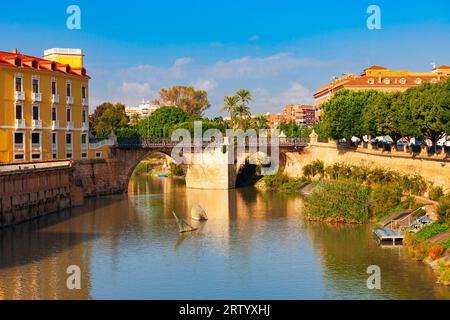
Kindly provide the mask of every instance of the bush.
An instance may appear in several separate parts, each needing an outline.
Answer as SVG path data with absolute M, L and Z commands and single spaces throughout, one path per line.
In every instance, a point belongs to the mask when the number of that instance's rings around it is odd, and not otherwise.
M 450 221 L 450 194 L 447 195 L 441 198 L 437 210 L 437 214 L 439 218 L 439 222 L 443 223 L 448 222 Z
M 439 201 L 444 195 L 443 188 L 439 186 L 435 187 L 432 187 L 429 192 L 429 198 L 434 201 Z
M 440 282 L 450 282 L 450 265 L 444 262 L 445 261 L 440 261 L 438 265 L 438 271 L 440 272 L 439 281 Z
M 427 181 L 421 176 L 419 175 L 412 175 L 410 176 L 401 176 L 400 181 L 402 187 L 404 191 L 414 195 L 418 195 L 421 196 L 427 191 L 428 185 Z
M 305 201 L 306 213 L 307 217 L 314 220 L 322 220 L 346 222 L 357 222 L 359 223 L 368 221 L 368 190 L 359 184 L 349 180 L 339 180 L 337 181 L 323 181 L 312 193 Z
M 435 244 L 431 244 L 428 251 L 428 257 L 432 260 L 436 260 L 443 256 L 444 253 L 446 249 L 443 245 Z
M 152 169 L 151 164 L 147 162 L 140 162 L 136 167 L 133 173 L 137 175 L 139 175 L 148 174 Z
M 325 173 L 325 166 L 322 160 L 317 160 L 309 164 L 304 166 L 303 171 L 304 176 L 306 177 L 310 177 L 312 178 L 316 176 L 317 175 L 321 175 L 319 176 L 323 177 Z
M 392 183 L 384 185 L 382 184 L 374 188 L 371 194 L 371 199 L 370 210 L 372 215 L 376 217 L 383 214 L 396 207 L 401 203 L 402 191 L 401 187 L 395 183 Z
M 431 238 L 439 234 L 448 230 L 448 225 L 446 224 L 437 223 L 433 223 L 427 226 L 426 226 L 421 230 L 417 233 L 417 238 L 420 240 L 426 240 Z
M 170 162 L 170 171 L 172 175 L 177 176 L 184 176 L 184 172 L 182 167 L 180 165 L 176 165 L 178 164 L 172 162 L 171 164 Z
M 428 242 L 421 240 L 415 235 L 408 233 L 405 238 L 404 240 L 404 244 L 408 247 L 408 251 L 411 257 L 418 260 L 422 261 L 426 259 L 428 256 L 430 245 Z

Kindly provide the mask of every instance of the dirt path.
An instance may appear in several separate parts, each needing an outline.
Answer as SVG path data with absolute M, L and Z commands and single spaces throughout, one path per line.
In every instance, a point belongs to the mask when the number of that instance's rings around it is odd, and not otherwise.
M 439 243 L 444 241 L 450 238 L 450 231 L 449 231 L 442 233 L 435 236 L 430 239 L 429 241 L 435 243 Z

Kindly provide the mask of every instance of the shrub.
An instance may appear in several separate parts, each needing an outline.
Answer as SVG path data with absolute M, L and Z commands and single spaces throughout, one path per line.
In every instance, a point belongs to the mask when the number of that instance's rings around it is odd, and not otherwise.
M 443 223 L 448 222 L 450 221 L 450 194 L 447 195 L 441 198 L 437 210 L 437 214 L 439 218 L 439 222 Z
M 176 164 L 176 163 L 171 162 L 170 165 L 170 171 L 172 175 L 177 176 L 184 176 L 184 172 L 182 167 L 181 166 Z
M 414 195 L 423 195 L 426 191 L 428 187 L 428 183 L 427 182 L 422 176 L 418 175 L 412 175 L 410 176 L 401 176 L 400 181 L 400 183 L 404 191 Z
M 449 238 L 443 242 L 443 244 L 446 249 L 450 249 L 450 238 Z
M 324 161 L 317 160 L 309 164 L 304 166 L 303 171 L 304 176 L 307 177 L 316 177 L 314 176 L 319 175 L 322 177 L 324 176 L 325 170 L 325 166 L 323 162 Z
M 428 251 L 428 257 L 432 260 L 436 260 L 441 257 L 444 253 L 446 249 L 443 245 L 435 244 L 431 244 Z
M 422 261 L 426 259 L 428 256 L 430 244 L 427 242 L 419 239 L 416 235 L 408 233 L 405 238 L 404 240 L 404 244 L 408 247 L 408 251 L 411 257 L 418 260 Z
M 429 198 L 434 201 L 439 201 L 444 195 L 443 188 L 439 186 L 435 186 L 437 187 L 432 187 L 429 192 Z
M 359 184 L 349 180 L 340 180 L 336 181 L 323 181 L 312 193 L 305 201 L 306 212 L 306 216 L 311 219 L 340 221 L 347 222 L 366 222 L 368 219 L 368 190 Z
M 417 233 L 417 238 L 420 240 L 426 240 L 431 238 L 439 234 L 448 230 L 448 225 L 446 224 L 437 223 L 433 223 L 427 226 L 426 226 L 421 230 Z
M 394 183 L 383 185 L 379 185 L 374 188 L 371 194 L 371 200 L 370 211 L 373 216 L 377 216 L 381 215 L 398 206 L 401 202 L 402 190 L 398 184 Z
M 438 265 L 438 271 L 440 272 L 439 281 L 440 282 L 450 282 L 450 265 L 444 262 L 445 261 L 440 261 Z
M 151 163 L 145 162 L 140 162 L 136 167 L 134 171 L 134 174 L 139 175 L 146 174 L 150 172 L 152 168 L 150 164 Z

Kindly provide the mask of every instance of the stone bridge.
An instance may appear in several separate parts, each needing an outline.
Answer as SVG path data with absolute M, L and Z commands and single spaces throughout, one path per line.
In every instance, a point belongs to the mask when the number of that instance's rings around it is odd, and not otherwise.
M 186 187 L 196 189 L 231 189 L 236 187 L 236 179 L 241 168 L 253 157 L 269 159 L 275 151 L 280 168 L 286 164 L 286 153 L 299 151 L 308 146 L 309 139 L 297 139 L 281 138 L 276 144 L 259 142 L 248 140 L 239 153 L 236 146 L 232 147 L 226 140 L 211 142 L 195 142 L 185 145 L 175 158 L 172 153 L 175 147 L 180 146 L 179 142 L 157 139 L 137 141 L 119 141 L 110 148 L 109 157 L 104 160 L 81 161 L 75 164 L 74 182 L 83 189 L 86 196 L 91 196 L 115 193 L 122 193 L 127 191 L 129 182 L 134 170 L 139 163 L 153 153 L 160 153 L 172 157 L 174 161 L 182 166 L 186 176 Z

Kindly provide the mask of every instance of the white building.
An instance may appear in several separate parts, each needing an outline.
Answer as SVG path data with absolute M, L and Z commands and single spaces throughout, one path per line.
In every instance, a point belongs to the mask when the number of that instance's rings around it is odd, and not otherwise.
M 126 107 L 125 110 L 126 113 L 131 119 L 134 114 L 138 114 L 141 119 L 149 116 L 161 106 L 150 104 L 150 102 L 143 101 L 140 105 L 135 107 L 131 106 Z

